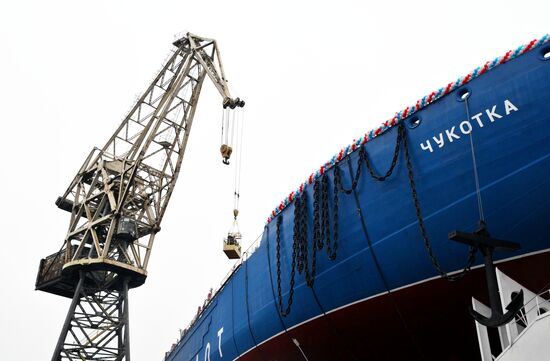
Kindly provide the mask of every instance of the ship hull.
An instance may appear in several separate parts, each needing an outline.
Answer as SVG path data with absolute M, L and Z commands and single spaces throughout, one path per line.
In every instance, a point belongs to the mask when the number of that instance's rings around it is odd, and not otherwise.
M 468 313 L 471 296 L 486 300 L 482 257 L 477 255 L 473 268 L 461 281 L 451 282 L 440 277 L 439 271 L 457 273 L 468 263 L 468 247 L 448 240 L 448 233 L 454 230 L 474 232 L 483 218 L 492 237 L 520 243 L 522 249 L 512 252 L 495 252 L 495 259 L 506 273 L 533 290 L 539 290 L 550 281 L 548 219 L 550 212 L 550 64 L 537 48 L 480 76 L 416 113 L 402 122 L 407 144 L 401 143 L 394 172 L 384 181 L 372 179 L 357 150 L 342 158 L 339 165 L 343 190 L 334 190 L 335 166 L 325 171 L 329 186 L 327 207 L 333 233 L 337 214 L 338 245 L 336 259 L 329 259 L 325 248 L 317 252 L 313 287 L 307 284 L 305 274 L 296 270 L 294 286 L 291 281 L 296 228 L 295 202 L 291 202 L 267 225 L 258 248 L 235 271 L 167 358 L 176 361 L 237 359 L 242 360 L 468 360 L 479 359 L 474 323 Z M 400 127 L 395 126 L 363 146 L 375 172 L 383 175 L 391 164 Z M 314 184 L 303 187 L 308 214 L 299 226 L 308 230 L 309 269 L 312 273 L 312 235 L 315 231 Z M 405 145 L 408 149 L 418 202 L 412 197 L 411 174 L 408 169 Z M 422 237 L 418 221 L 425 223 L 427 238 Z M 359 175 L 354 191 L 344 192 L 352 189 L 354 174 Z M 286 315 L 291 292 L 294 301 Z M 461 97 L 466 91 L 469 95 L 466 101 Z
M 472 296 L 487 303 L 484 269 L 478 267 L 460 282 L 449 282 L 438 277 L 360 301 L 318 316 L 272 337 L 243 355 L 238 359 L 243 361 L 264 360 L 305 360 L 300 350 L 294 343 L 293 339 L 299 340 L 300 347 L 308 360 L 435 360 L 443 361 L 476 360 L 480 358 L 474 322 L 468 311 Z M 533 255 L 499 262 L 496 266 L 514 279 L 526 279 L 533 290 L 548 289 L 550 257 L 550 250 Z

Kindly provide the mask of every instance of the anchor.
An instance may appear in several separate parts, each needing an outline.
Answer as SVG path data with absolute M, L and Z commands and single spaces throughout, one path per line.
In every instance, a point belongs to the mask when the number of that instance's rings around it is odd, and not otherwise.
M 523 290 L 520 290 L 512 300 L 506 307 L 507 312 L 502 314 L 502 306 L 499 293 L 495 267 L 493 260 L 493 253 L 495 250 L 500 251 L 516 251 L 521 247 L 518 243 L 491 238 L 487 229 L 485 222 L 481 221 L 478 228 L 474 233 L 468 233 L 460 231 L 453 231 L 449 233 L 448 239 L 459 242 L 479 249 L 484 257 L 485 268 L 487 285 L 491 311 L 491 315 L 489 318 L 484 316 L 477 312 L 470 306 L 469 311 L 473 318 L 481 324 L 487 327 L 498 327 L 506 324 L 513 319 L 523 306 Z

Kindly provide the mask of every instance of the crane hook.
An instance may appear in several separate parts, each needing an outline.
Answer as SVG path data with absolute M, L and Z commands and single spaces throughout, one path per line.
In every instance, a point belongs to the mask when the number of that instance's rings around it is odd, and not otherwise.
M 229 165 L 229 159 L 231 155 L 233 150 L 232 147 L 226 144 L 222 144 L 220 148 L 220 151 L 223 158 L 222 162 L 227 165 Z

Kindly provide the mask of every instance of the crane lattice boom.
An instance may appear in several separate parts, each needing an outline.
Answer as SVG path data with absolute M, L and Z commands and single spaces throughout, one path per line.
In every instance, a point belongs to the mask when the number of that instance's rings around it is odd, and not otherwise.
M 175 49 L 164 66 L 104 146 L 92 150 L 63 195 L 57 199 L 56 206 L 71 213 L 69 225 L 61 250 L 41 261 L 36 285 L 37 289 L 72 298 L 73 302 L 52 360 L 71 359 L 96 359 L 102 353 L 102 360 L 129 360 L 129 347 L 127 338 L 127 289 L 143 284 L 147 275 L 147 267 L 156 233 L 160 231 L 160 225 L 178 177 L 204 78 L 207 74 L 223 97 L 223 106 L 233 108 L 245 105 L 240 99 L 233 99 L 229 93 L 216 41 L 188 33 L 174 43 Z M 77 324 L 82 319 L 75 314 L 77 305 L 90 304 L 92 298 L 94 303 L 104 298 L 111 313 L 99 318 L 98 324 L 115 322 L 98 335 L 91 336 L 82 329 L 94 329 L 94 323 L 87 325 Z M 84 333 L 76 337 L 72 328 Z M 109 345 L 112 340 L 118 340 L 118 346 Z M 111 358 L 105 356 L 105 352 L 112 354 Z M 110 339 L 111 332 L 118 336 Z M 114 318 L 112 312 L 119 314 Z

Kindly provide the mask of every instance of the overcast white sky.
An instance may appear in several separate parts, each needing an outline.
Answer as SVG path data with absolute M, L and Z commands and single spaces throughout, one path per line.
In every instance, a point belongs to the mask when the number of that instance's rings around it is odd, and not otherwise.
M 68 214 L 55 208 L 54 201 L 66 188 L 92 146 L 103 145 L 133 103 L 135 96 L 144 90 L 169 51 L 174 34 L 185 30 L 218 40 L 226 72 L 234 94 L 246 100 L 245 124 L 240 226 L 248 245 L 262 232 L 264 222 L 272 208 L 312 172 L 345 145 L 426 94 L 508 50 L 549 32 L 550 2 L 529 0 L 516 1 L 286 1 L 18 1 L 0 3 L 0 101 L 2 125 L 0 129 L 1 199 L 0 218 L 1 240 L 0 359 L 5 360 L 46 360 L 50 358 L 70 301 L 33 290 L 39 259 L 59 249 L 68 225 Z M 160 361 L 179 331 L 188 323 L 211 287 L 216 287 L 233 264 L 223 256 L 220 241 L 231 225 L 233 171 L 221 164 L 219 153 L 221 98 L 207 78 L 200 101 L 181 174 L 153 251 L 147 283 L 129 294 L 133 361 Z

